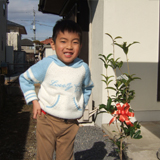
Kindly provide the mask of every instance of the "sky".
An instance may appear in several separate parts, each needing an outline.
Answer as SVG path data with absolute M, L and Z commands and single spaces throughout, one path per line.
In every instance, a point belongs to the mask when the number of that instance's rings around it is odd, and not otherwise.
M 51 37 L 52 35 L 53 25 L 54 27 L 55 23 L 57 20 L 62 18 L 62 17 L 52 14 L 45 14 L 39 11 L 38 12 L 38 8 L 39 0 L 9 0 L 8 9 L 8 20 L 19 24 L 24 26 L 26 28 L 27 34 L 28 35 L 22 35 L 22 39 L 27 38 L 31 40 L 33 40 L 34 35 L 33 30 L 33 23 L 34 17 L 33 10 L 35 10 L 36 28 L 36 39 L 40 41 L 44 40 L 47 38 Z

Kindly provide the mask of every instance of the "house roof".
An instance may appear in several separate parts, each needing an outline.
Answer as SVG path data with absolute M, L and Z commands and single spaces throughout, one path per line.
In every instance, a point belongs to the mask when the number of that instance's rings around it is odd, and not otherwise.
M 31 40 L 27 39 L 22 39 L 21 42 L 21 46 L 34 46 L 33 42 Z
M 78 0 L 39 0 L 38 10 L 44 13 L 50 13 L 58 15 L 63 16 L 67 15 L 71 10 L 75 4 Z
M 24 26 L 11 21 L 7 20 L 7 31 L 14 30 L 14 29 L 18 29 L 20 34 L 27 34 L 26 30 Z
M 52 39 L 53 38 L 49 38 L 43 41 L 41 41 L 41 43 L 46 44 L 50 44 Z
M 67 18 L 74 20 L 73 16 L 74 17 L 77 16 L 77 21 L 75 21 L 79 24 L 83 31 L 89 31 L 89 11 L 88 0 L 39 0 L 39 11 L 43 12 L 44 13 L 57 14 L 55 15 L 63 16 L 63 18 Z

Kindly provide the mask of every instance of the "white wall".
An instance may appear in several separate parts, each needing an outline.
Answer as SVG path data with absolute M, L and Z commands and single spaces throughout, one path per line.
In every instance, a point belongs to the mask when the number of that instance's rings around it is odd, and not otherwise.
M 157 84 L 158 68 L 159 28 L 159 1 L 157 0 L 120 0 L 99 0 L 97 4 L 101 4 L 104 2 L 103 9 L 97 6 L 96 11 L 94 15 L 96 17 L 100 16 L 99 12 L 103 12 L 102 17 L 96 18 L 94 23 L 92 23 L 92 28 L 99 25 L 102 30 L 96 30 L 92 31 L 95 40 L 97 38 L 96 44 L 91 47 L 95 47 L 97 51 L 103 51 L 103 54 L 108 54 L 112 52 L 111 39 L 104 33 L 109 33 L 114 37 L 118 36 L 122 36 L 123 40 L 117 40 L 117 42 L 121 42 L 126 41 L 130 43 L 134 41 L 139 41 L 141 44 L 135 44 L 131 46 L 129 52 L 130 72 L 137 75 L 137 76 L 141 77 L 141 80 L 138 80 L 132 83 L 131 87 L 136 90 L 136 97 L 131 103 L 132 108 L 135 110 L 135 117 L 139 120 L 143 121 L 150 120 L 160 120 L 160 118 L 155 119 L 154 113 L 160 113 L 160 102 L 157 102 Z M 116 47 L 116 57 L 121 57 L 125 61 L 126 61 L 125 55 L 120 48 Z M 102 71 L 102 66 L 94 62 L 95 66 L 100 71 L 92 74 L 97 74 L 98 77 L 101 72 L 106 73 L 104 67 Z M 102 117 L 102 123 L 108 123 L 111 117 L 105 113 Z M 102 89 L 102 103 L 106 103 L 107 94 L 106 90 Z M 102 87 L 104 88 L 104 84 L 102 84 L 98 78 L 94 78 L 95 85 L 103 85 Z M 93 50 L 92 55 L 96 59 L 98 58 L 95 52 Z M 148 113 L 152 113 L 151 118 L 145 118 L 150 114 Z M 112 70 L 108 70 L 108 74 L 113 74 Z M 125 63 L 123 71 L 126 72 L 126 63 Z M 100 104 L 100 97 L 95 100 Z M 101 46 L 98 44 L 102 42 L 103 43 Z M 96 93 L 94 89 L 94 94 Z
M 105 0 L 104 8 L 104 32 L 107 32 L 114 36 L 112 37 L 118 36 L 118 35 L 123 37 L 123 40 L 128 42 L 139 41 L 140 45 L 132 46 L 129 54 L 129 58 L 131 62 L 158 62 L 158 49 L 159 27 L 159 1 L 157 0 L 120 0 L 122 1 L 116 0 Z M 108 45 L 107 35 L 104 42 L 104 43 Z M 120 53 L 116 56 L 123 56 L 124 58 L 124 54 Z
M 9 32 L 11 33 L 7 33 L 7 37 L 8 43 L 7 41 L 8 45 L 9 46 L 13 46 L 14 51 L 15 50 L 18 50 L 19 48 L 18 44 L 19 40 L 19 33 L 17 32 Z
M 48 56 L 56 54 L 54 50 L 51 48 L 45 48 L 44 55 L 44 57 L 48 57 Z
M 90 42 L 91 48 L 90 65 L 89 63 L 91 70 L 91 77 L 94 83 L 94 87 L 92 93 L 92 99 L 94 103 L 95 108 L 96 107 L 101 103 L 102 103 L 102 85 L 101 80 L 102 80 L 101 76 L 103 65 L 99 59 L 98 55 L 103 53 L 103 9 L 104 1 L 102 0 L 98 1 L 92 0 L 90 1 L 91 13 L 92 13 L 91 20 L 91 26 L 90 30 L 91 34 Z M 101 123 L 102 119 L 102 115 L 99 115 L 96 120 L 96 122 L 99 126 Z

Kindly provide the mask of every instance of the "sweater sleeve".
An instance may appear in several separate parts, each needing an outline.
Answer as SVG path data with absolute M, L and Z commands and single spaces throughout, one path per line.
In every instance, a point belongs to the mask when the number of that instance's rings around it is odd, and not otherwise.
M 51 61 L 49 59 L 45 58 L 44 59 L 38 62 L 32 66 L 26 71 L 20 75 L 19 80 L 20 86 L 27 104 L 29 104 L 34 100 L 38 99 L 35 91 L 35 87 L 34 84 L 36 83 L 40 83 L 42 82 L 44 78 L 49 65 L 50 65 Z
M 85 62 L 84 66 L 86 71 L 84 81 L 83 79 L 83 84 L 82 88 L 84 97 L 84 109 L 88 103 L 92 90 L 92 89 L 94 86 L 93 81 L 92 83 L 90 71 L 88 66 Z

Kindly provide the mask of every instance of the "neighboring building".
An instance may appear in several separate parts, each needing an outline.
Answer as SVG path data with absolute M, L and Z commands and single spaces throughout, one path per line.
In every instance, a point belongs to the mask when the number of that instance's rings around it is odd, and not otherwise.
M 49 39 L 46 39 L 43 41 L 40 42 L 46 45 L 50 45 L 50 44 L 52 40 L 52 38 L 47 38 Z
M 44 45 L 42 50 L 43 56 L 43 57 L 47 57 L 51 55 L 54 55 L 55 53 L 55 52 L 51 47 L 51 45 Z
M 26 52 L 26 59 L 25 59 L 28 63 L 33 62 L 35 61 L 34 50 L 34 45 L 33 41 L 32 41 L 28 39 L 22 39 L 21 42 L 21 50 Z
M 21 42 L 21 49 L 30 53 L 34 53 L 34 44 L 32 40 L 28 39 L 22 39 Z
M 27 34 L 25 27 L 16 23 L 12 22 L 7 20 L 7 16 L 8 12 L 7 10 L 9 1 L 7 0 L 1 0 L 0 3 L 0 65 L 3 74 L 10 74 L 14 72 L 18 69 L 20 68 L 24 68 L 21 63 L 25 63 L 25 52 L 21 51 L 21 43 L 20 45 L 21 38 L 21 34 Z M 5 67 L 5 71 L 4 69 Z
M 13 46 L 13 49 L 17 51 L 17 50 L 21 50 L 21 35 L 23 34 L 27 34 L 25 27 L 21 25 L 14 22 L 8 21 L 7 22 L 7 33 L 8 31 L 7 36 L 7 42 L 8 46 Z
M 101 104 L 107 102 L 107 93 L 104 82 L 103 83 L 101 74 L 106 74 L 106 70 L 101 60 L 99 60 L 99 54 L 104 54 L 106 55 L 112 52 L 111 39 L 104 33 L 108 33 L 114 37 L 119 36 L 123 38 L 120 42 L 126 41 L 130 43 L 137 40 L 141 44 L 136 44 L 131 47 L 129 52 L 130 72 L 141 78 L 141 80 L 134 81 L 131 86 L 136 91 L 136 98 L 130 103 L 135 113 L 135 118 L 139 121 L 160 121 L 160 76 L 159 53 L 159 1 L 147 0 L 123 0 L 119 1 L 115 0 L 90 0 L 76 1 L 68 0 L 61 0 L 61 5 L 57 2 L 60 0 L 54 0 L 51 2 L 48 0 L 39 0 L 39 10 L 45 13 L 51 13 L 59 15 L 65 18 L 75 20 L 81 27 L 85 36 L 83 43 L 85 46 L 85 52 L 81 52 L 85 61 L 87 61 L 91 70 L 92 77 L 95 87 L 94 87 L 90 101 L 89 107 L 97 107 Z M 104 123 L 108 123 L 112 117 L 108 114 L 99 114 L 96 119 L 96 123 L 100 126 Z M 126 61 L 124 53 L 120 48 L 116 47 L 116 58 L 119 57 L 125 62 L 124 65 L 126 65 Z M 113 75 L 113 70 L 107 70 L 107 75 Z M 111 94 L 115 94 L 112 91 Z
M 42 59 L 44 57 L 48 57 L 48 56 L 56 54 L 55 53 L 55 52 L 51 47 L 50 43 L 51 43 L 52 38 L 49 38 L 43 41 L 40 42 L 44 44 L 42 50 Z
M 23 51 L 21 51 L 21 35 L 23 34 L 27 34 L 25 27 L 21 25 L 14 22 L 8 21 L 7 19 L 7 45 L 6 60 L 8 68 L 8 73 L 12 74 L 13 73 L 18 72 L 22 72 L 26 69 L 25 62 L 26 53 Z M 12 49 L 12 53 L 11 51 Z
M 1 0 L 0 3 L 0 63 L 2 62 L 3 64 L 6 60 L 6 39 L 7 23 L 7 18 L 8 10 L 7 12 L 8 6 L 9 1 L 7 0 Z

